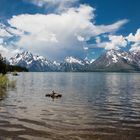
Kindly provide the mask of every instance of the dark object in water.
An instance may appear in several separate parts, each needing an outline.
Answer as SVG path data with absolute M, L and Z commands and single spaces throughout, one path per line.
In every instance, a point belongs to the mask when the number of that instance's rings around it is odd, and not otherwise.
M 18 76 L 18 73 L 14 72 L 16 73 L 13 73 L 13 76 Z
M 61 98 L 62 96 L 62 94 L 57 93 L 56 94 L 53 90 L 52 93 L 48 94 L 46 94 L 46 97 L 57 98 Z

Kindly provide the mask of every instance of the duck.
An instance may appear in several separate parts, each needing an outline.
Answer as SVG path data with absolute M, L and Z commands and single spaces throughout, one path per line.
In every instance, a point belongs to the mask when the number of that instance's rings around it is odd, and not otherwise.
M 46 97 L 57 98 L 61 98 L 62 96 L 62 94 L 57 93 L 56 94 L 53 90 L 52 93 L 48 94 L 46 94 Z

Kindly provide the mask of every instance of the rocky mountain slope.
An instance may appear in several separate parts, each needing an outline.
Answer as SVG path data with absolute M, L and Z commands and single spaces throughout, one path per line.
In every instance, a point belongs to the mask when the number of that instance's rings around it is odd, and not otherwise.
M 139 71 L 140 69 L 139 65 L 138 65 L 140 61 L 140 58 L 133 53 L 135 52 L 121 52 L 123 51 L 110 50 L 103 54 L 90 65 L 90 71 L 117 71 L 115 72 L 119 71 L 123 72 L 124 70 L 124 72 L 135 71 Z
M 35 55 L 29 52 L 23 52 L 18 54 L 10 59 L 9 61 L 11 65 L 15 65 L 23 67 L 25 67 L 30 71 L 36 72 L 34 71 L 41 72 L 53 71 L 68 72 L 75 72 L 94 71 L 100 71 L 119 72 L 127 72 L 140 71 L 140 52 L 126 52 L 114 50 L 109 50 L 103 54 L 98 58 L 94 61 L 89 62 L 84 60 L 80 59 L 70 56 L 71 57 L 67 57 L 60 63 L 59 63 L 56 61 L 51 61 L 41 56 Z
M 23 53 L 19 53 L 15 56 L 11 58 L 10 59 L 9 61 L 11 65 L 17 65 L 22 67 L 26 67 L 29 71 L 38 72 L 52 71 L 56 71 L 58 66 L 58 64 L 57 63 L 53 63 L 47 59 L 41 56 L 35 55 L 31 54 L 33 53 L 27 52 L 21 52 Z

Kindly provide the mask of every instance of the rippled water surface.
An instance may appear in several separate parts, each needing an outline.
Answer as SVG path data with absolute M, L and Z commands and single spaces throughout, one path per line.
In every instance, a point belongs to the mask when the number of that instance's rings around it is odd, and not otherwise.
M 125 73 L 20 73 L 18 77 L 9 76 L 12 80 L 17 79 L 16 89 L 9 89 L 6 94 L 4 100 L 0 101 L 0 140 L 70 140 L 136 140 L 134 139 L 140 140 L 140 74 L 134 73 L 135 74 Z M 53 90 L 62 93 L 63 97 L 61 99 L 57 99 L 53 100 L 44 96 L 49 93 Z

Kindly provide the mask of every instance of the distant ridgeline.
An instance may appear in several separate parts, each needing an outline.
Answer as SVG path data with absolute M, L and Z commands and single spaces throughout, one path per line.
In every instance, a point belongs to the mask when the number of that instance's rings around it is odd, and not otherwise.
M 74 56 L 69 56 L 60 62 L 55 61 L 51 61 L 43 56 L 35 55 L 29 52 L 22 52 L 17 54 L 13 57 L 9 59 L 9 64 L 13 66 L 17 66 L 26 67 L 29 71 L 34 72 L 140 72 L 140 52 L 127 52 L 116 50 L 110 50 L 105 52 L 100 56 L 100 57 L 95 60 L 90 61 L 77 58 L 73 57 Z
M 8 72 L 18 71 L 16 72 L 29 71 L 27 69 L 19 66 L 13 66 L 6 63 L 6 58 L 3 58 L 0 53 L 0 73 L 5 74 Z

